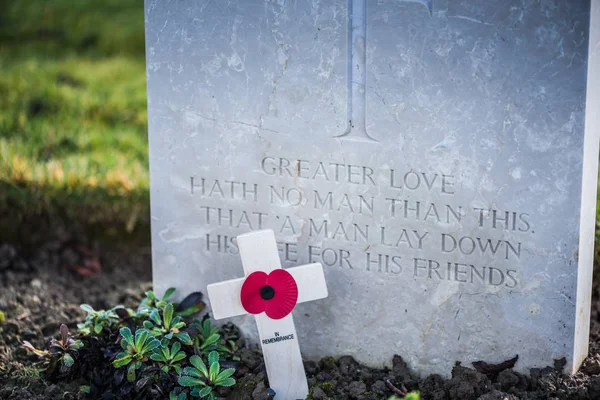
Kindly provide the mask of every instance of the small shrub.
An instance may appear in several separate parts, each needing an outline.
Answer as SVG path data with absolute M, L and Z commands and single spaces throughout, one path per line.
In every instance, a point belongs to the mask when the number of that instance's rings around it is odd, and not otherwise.
M 96 334 L 101 334 L 104 329 L 113 327 L 121 320 L 115 310 L 124 308 L 120 305 L 109 310 L 101 310 L 97 311 L 87 304 L 83 304 L 79 307 L 87 313 L 85 322 L 77 325 L 79 331 L 85 335 L 89 335 L 93 332 Z
M 59 339 L 53 339 L 47 350 L 35 348 L 31 343 L 23 340 L 23 346 L 39 356 L 47 376 L 53 380 L 62 379 L 81 379 L 80 391 L 94 398 L 150 398 L 160 394 L 175 400 L 186 400 L 191 396 L 199 396 L 214 399 L 216 395 L 215 388 L 234 385 L 235 381 L 232 377 L 234 368 L 221 369 L 219 359 L 232 360 L 239 359 L 234 353 L 237 348 L 234 341 L 238 336 L 238 330 L 229 324 L 222 328 L 212 327 L 207 318 L 199 319 L 193 317 L 205 307 L 200 293 L 192 293 L 178 304 L 168 301 L 175 289 L 168 289 L 160 299 L 152 291 L 146 292 L 146 296 L 135 310 L 119 306 L 106 310 L 96 310 L 84 303 L 81 307 L 86 313 L 86 320 L 78 326 L 77 338 L 71 337 L 66 326 L 61 326 Z M 209 367 L 206 366 L 199 355 L 208 356 Z M 53 374 L 58 366 L 62 374 Z
M 187 367 L 183 370 L 183 374 L 179 379 L 179 385 L 192 388 L 191 395 L 203 398 L 206 397 L 210 400 L 216 399 L 215 389 L 220 386 L 225 387 L 234 386 L 235 380 L 230 377 L 234 374 L 235 370 L 231 368 L 220 370 L 219 357 L 218 352 L 214 351 L 208 355 L 208 360 L 209 368 L 200 357 L 196 355 L 191 357 L 190 361 L 193 367 Z
M 149 315 L 150 320 L 144 321 L 143 325 L 153 336 L 161 338 L 163 347 L 174 337 L 185 344 L 191 345 L 193 343 L 188 333 L 180 330 L 186 326 L 186 325 L 181 316 L 173 317 L 174 311 L 174 307 L 173 303 L 169 303 L 164 307 L 162 319 L 158 309 L 152 310 Z
M 61 324 L 60 329 L 60 338 L 59 340 L 52 338 L 48 351 L 37 349 L 29 341 L 23 341 L 23 347 L 27 350 L 32 352 L 40 357 L 46 364 L 46 372 L 47 376 L 52 375 L 57 366 L 64 369 L 70 369 L 75 362 L 73 356 L 76 352 L 84 346 L 81 340 L 74 340 L 69 334 L 68 328 L 65 324 Z
M 235 348 L 234 342 L 227 343 L 229 347 L 223 343 L 221 343 L 221 336 L 217 327 L 212 327 L 209 318 L 202 321 L 195 319 L 191 326 L 191 327 L 196 329 L 196 333 L 194 344 L 199 350 L 202 353 L 206 355 L 213 351 L 217 351 L 221 353 L 232 353 Z
M 129 328 L 125 327 L 120 329 L 120 333 L 123 338 L 121 341 L 121 346 L 125 351 L 118 354 L 116 359 L 113 363 L 114 368 L 119 368 L 128 365 L 127 379 L 130 381 L 135 381 L 135 370 L 140 368 L 143 362 L 147 361 L 153 350 L 160 346 L 160 342 L 156 338 L 152 337 L 149 331 L 145 329 L 138 329 L 134 337 Z
M 182 374 L 182 369 L 179 362 L 187 357 L 185 352 L 181 351 L 181 345 L 179 342 L 175 342 L 172 346 L 170 350 L 168 346 L 160 347 L 155 349 L 150 357 L 153 360 L 163 364 L 161 368 L 162 372 L 168 373 L 170 369 L 175 370 L 177 374 Z

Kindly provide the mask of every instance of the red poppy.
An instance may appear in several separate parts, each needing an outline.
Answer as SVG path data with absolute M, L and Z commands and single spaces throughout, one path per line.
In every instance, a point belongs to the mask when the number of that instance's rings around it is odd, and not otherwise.
M 257 271 L 250 274 L 243 283 L 240 294 L 242 305 L 247 312 L 253 314 L 258 314 L 265 312 L 268 317 L 272 319 L 281 319 L 290 314 L 297 302 L 298 296 L 298 290 L 296 282 L 290 273 L 282 269 L 277 269 L 268 274 L 262 271 Z

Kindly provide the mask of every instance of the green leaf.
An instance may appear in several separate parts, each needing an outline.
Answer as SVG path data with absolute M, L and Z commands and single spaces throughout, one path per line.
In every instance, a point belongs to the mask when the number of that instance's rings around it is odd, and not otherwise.
M 175 355 L 181 348 L 181 344 L 178 342 L 176 342 L 172 345 L 171 350 L 171 355 Z
M 200 371 L 205 377 L 209 376 L 207 367 L 203 360 L 199 357 L 199 356 L 195 355 L 190 358 L 190 363 Z
M 206 339 L 202 345 L 201 348 L 205 348 L 215 343 L 220 339 L 220 335 L 218 334 L 213 334 Z
M 130 383 L 131 382 L 135 381 L 136 375 L 135 371 L 136 365 L 136 363 L 134 362 L 129 365 L 127 373 L 127 379 Z
M 177 321 L 179 320 L 177 319 L 181 317 L 176 317 L 172 322 L 171 327 L 172 331 L 174 329 L 180 330 L 186 326 L 185 322 L 181 321 Z
M 74 364 L 74 360 L 70 354 L 66 353 L 65 353 L 62 358 L 62 360 L 64 364 L 66 367 L 70 367 Z
M 161 370 L 166 373 L 168 373 L 169 369 L 169 367 L 170 366 L 166 365 L 162 367 Z
M 150 354 L 150 359 L 154 361 L 161 362 L 167 362 L 163 355 L 158 352 L 154 352 L 151 356 Z
M 190 345 L 192 344 L 192 340 L 188 333 L 186 332 L 180 332 L 174 335 L 178 340 L 179 340 L 185 344 Z
M 143 327 L 147 329 L 152 329 L 153 327 L 153 325 L 151 321 L 146 320 L 146 321 L 143 322 Z
M 96 323 L 94 327 L 94 331 L 96 334 L 100 334 L 102 332 L 103 328 L 102 324 L 100 323 Z
M 180 316 L 185 317 L 195 314 L 201 311 L 206 307 L 205 303 L 201 302 L 200 304 L 197 304 L 185 309 L 181 311 L 177 311 L 176 314 Z
M 199 378 L 203 378 L 207 376 L 203 375 L 201 371 L 195 368 L 191 367 L 186 367 L 182 370 L 185 375 L 189 375 L 193 377 Z
M 157 309 L 154 309 L 149 315 L 149 316 L 156 325 L 161 326 L 162 324 L 162 320 L 159 313 Z
M 235 385 L 236 381 L 232 378 L 226 378 L 224 379 L 219 381 L 219 383 L 215 383 L 216 385 L 225 387 L 229 387 Z
M 89 394 L 91 390 L 91 389 L 90 385 L 81 385 L 79 388 L 79 389 L 81 392 Z
M 169 398 L 169 400 L 187 400 L 187 394 L 184 392 L 183 392 L 178 395 L 175 394 L 175 392 L 171 392 Z
M 203 386 L 207 386 L 204 382 L 199 379 L 190 376 L 186 376 L 184 375 L 179 378 L 178 382 L 181 386 L 190 387 Z
M 195 388 L 194 388 L 190 394 L 191 394 L 191 396 L 204 398 L 208 395 L 210 395 L 214 397 L 214 395 L 212 392 L 212 388 L 210 387 L 205 387 L 201 389 L 197 387 Z
M 202 324 L 202 328 L 203 334 L 205 337 L 209 336 L 211 333 L 211 324 L 209 319 L 206 319 Z
M 174 308 L 173 303 L 170 303 L 165 307 L 163 316 L 164 322 L 164 327 L 168 330 L 170 329 L 173 316 Z
M 121 328 L 119 332 L 128 345 L 134 348 L 135 348 L 135 346 L 133 336 L 130 329 L 127 327 L 123 327 L 125 328 Z
M 162 297 L 163 302 L 164 301 L 168 300 L 168 298 L 170 298 L 176 290 L 174 287 L 172 287 L 167 289 Z
M 211 351 L 208 356 L 208 362 L 212 367 L 212 364 L 217 363 L 218 365 L 219 357 L 219 356 L 218 352 L 214 351 Z
M 147 340 L 150 335 L 149 331 L 145 329 L 139 329 L 136 331 L 135 338 L 135 343 L 134 348 L 135 348 L 137 352 L 142 352 Z
M 165 359 L 165 360 L 169 360 L 171 358 L 170 355 L 171 355 L 169 350 L 168 346 L 163 346 L 158 349 L 162 352 L 162 353 Z
M 146 297 L 151 300 L 155 300 L 157 299 L 153 291 L 147 291 L 149 292 L 145 292 Z
M 120 353 L 117 359 L 116 358 L 113 362 L 113 366 L 116 368 L 119 368 L 128 364 L 132 361 L 132 356 L 128 354 L 122 357 L 119 357 L 122 354 L 126 354 L 124 353 Z
M 211 394 L 212 390 L 212 388 L 210 387 L 205 387 L 198 392 L 198 396 L 202 398 L 207 396 Z
M 147 342 L 142 349 L 141 354 L 146 354 L 155 349 L 161 346 L 161 342 L 156 339 L 157 338 L 151 337 Z
M 218 375 L 220 370 L 220 366 L 218 362 L 215 362 L 210 365 L 210 369 L 209 373 L 210 381 L 214 382 L 216 379 Z
M 182 371 L 181 367 L 179 365 L 175 364 L 171 366 L 173 367 L 173 368 L 177 373 L 177 374 L 181 375 Z
M 217 379 L 217 380 L 224 379 L 230 377 L 235 373 L 235 369 L 233 368 L 228 368 L 223 370 L 218 374 Z
M 186 358 L 186 354 L 182 351 L 180 351 L 172 357 L 172 362 L 177 362 L 182 360 Z
M 90 305 L 86 304 L 82 304 L 81 303 L 80 308 L 86 312 L 86 313 L 91 314 L 95 313 L 95 311 Z
M 216 351 L 220 352 L 221 354 L 224 353 L 229 353 L 229 354 L 233 353 L 233 350 L 225 345 L 217 345 L 216 347 Z
M 81 340 L 77 340 L 70 344 L 69 347 L 69 348 L 73 350 L 78 350 L 82 348 L 84 346 L 82 341 Z

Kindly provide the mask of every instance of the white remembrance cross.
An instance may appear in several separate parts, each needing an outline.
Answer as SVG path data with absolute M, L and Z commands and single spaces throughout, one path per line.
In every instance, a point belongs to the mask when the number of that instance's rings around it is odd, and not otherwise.
M 304 399 L 308 394 L 308 387 L 293 319 L 291 313 L 281 319 L 271 319 L 264 312 L 255 315 L 270 387 L 276 392 L 276 398 L 280 400 L 289 400 Z M 263 230 L 241 235 L 237 238 L 241 259 L 246 277 L 254 272 L 261 271 L 268 273 L 277 269 L 281 269 L 281 265 L 274 234 L 272 230 Z M 219 319 L 248 314 L 242 304 L 240 296 L 242 285 L 247 278 L 241 278 L 208 285 L 208 294 L 214 318 Z M 298 290 L 298 303 L 325 298 L 328 294 L 323 269 L 319 262 L 286 269 L 294 277 Z M 287 340 L 269 340 L 283 337 Z

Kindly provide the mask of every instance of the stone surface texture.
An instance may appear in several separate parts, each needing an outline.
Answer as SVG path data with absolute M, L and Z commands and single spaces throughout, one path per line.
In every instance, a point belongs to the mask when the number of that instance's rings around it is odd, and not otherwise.
M 158 293 L 174 285 L 182 296 L 213 283 L 241 276 L 242 266 L 234 236 L 253 230 L 274 229 L 284 268 L 317 261 L 324 265 L 330 296 L 322 301 L 297 305 L 294 316 L 304 357 L 347 354 L 372 365 L 391 364 L 391 355 L 400 353 L 414 371 L 448 374 L 455 361 L 501 362 L 518 354 L 517 370 L 550 365 L 553 359 L 567 357 L 569 370 L 577 367 L 587 351 L 587 339 L 599 124 L 585 104 L 599 106 L 600 93 L 587 82 L 598 82 L 600 67 L 597 44 L 590 47 L 590 19 L 598 42 L 599 10 L 588 1 L 430 1 L 320 0 L 174 1 L 146 0 L 153 261 L 154 281 Z M 233 319 L 254 339 L 258 337 L 252 316 Z

